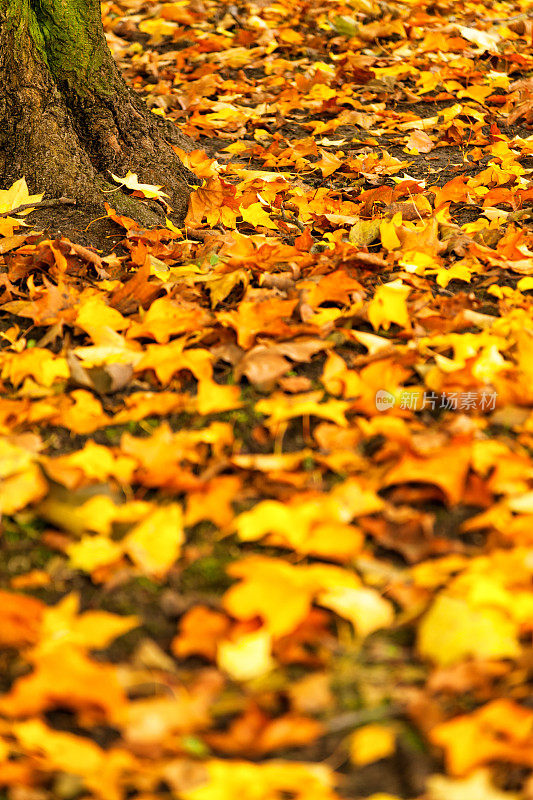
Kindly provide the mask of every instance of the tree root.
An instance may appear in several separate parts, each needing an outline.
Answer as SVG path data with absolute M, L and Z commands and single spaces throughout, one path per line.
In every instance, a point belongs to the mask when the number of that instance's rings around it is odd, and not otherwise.
M 29 203 L 19 206 L 12 210 L 0 213 L 0 218 L 6 218 L 15 216 L 25 211 L 45 208 L 50 208 L 65 205 L 76 205 L 76 199 L 62 197 L 53 200 L 43 201 L 36 203 Z
M 111 60 L 109 84 L 102 89 L 75 91 L 77 85 L 54 75 L 41 51 L 28 33 L 22 51 L 15 38 L 21 35 L 6 25 L 0 32 L 0 186 L 7 187 L 24 175 L 31 192 L 44 192 L 47 198 L 70 197 L 81 207 L 100 212 L 113 189 L 112 205 L 121 213 L 146 226 L 161 224 L 165 216 L 164 210 L 155 202 L 143 203 L 117 190 L 110 182 L 110 172 L 123 177 L 128 170 L 137 173 L 141 182 L 164 186 L 175 219 L 184 220 L 192 187 L 201 182 L 182 163 L 166 139 L 164 134 L 170 135 L 168 125 L 160 125 L 157 119 L 126 86 L 118 72 L 108 51 L 102 56 Z M 176 141 L 183 138 L 177 131 Z

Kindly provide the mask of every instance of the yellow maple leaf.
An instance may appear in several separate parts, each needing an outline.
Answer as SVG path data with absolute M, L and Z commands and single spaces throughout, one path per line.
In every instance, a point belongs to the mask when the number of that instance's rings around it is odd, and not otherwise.
M 30 195 L 25 178 L 23 177 L 15 182 L 9 189 L 4 190 L 0 190 L 0 213 L 12 211 L 24 205 L 35 202 L 36 206 L 42 200 L 43 194 Z M 8 217 L 4 219 L 0 219 L 0 236 L 11 236 L 14 229 L 19 227 L 21 223 L 17 218 Z M 24 211 L 20 212 L 20 215 L 28 215 L 33 209 L 29 208 Z
M 500 698 L 490 702 L 470 713 L 457 716 L 432 728 L 429 737 L 431 742 L 443 748 L 445 752 L 448 772 L 455 776 L 466 775 L 475 767 L 497 760 L 533 767 L 533 714 L 531 710 L 505 698 Z
M 48 484 L 36 462 L 37 454 L 2 437 L 0 441 L 0 514 L 11 514 L 24 508 L 29 504 L 40 500 L 45 496 L 48 490 Z
M 156 577 L 163 577 L 168 571 L 178 557 L 184 538 L 182 508 L 176 503 L 157 508 L 143 520 L 124 538 L 122 545 L 124 550 L 143 571 Z
M 89 391 L 80 389 L 59 397 L 56 414 L 51 417 L 55 423 L 76 433 L 92 433 L 97 429 L 109 423 L 109 419 L 103 411 L 101 402 Z
M 137 465 L 133 459 L 120 455 L 116 455 L 109 449 L 92 441 L 88 440 L 83 448 L 71 454 L 45 460 L 44 464 L 47 474 L 56 481 L 71 489 L 76 488 L 82 484 L 92 482 L 100 482 L 105 478 L 115 478 L 120 484 L 129 484 Z
M 25 448 L 20 446 L 6 438 L 0 438 L 0 479 L 4 479 L 12 475 L 22 471 L 29 467 L 36 458 L 36 454 Z
M 231 587 L 224 596 L 223 605 L 227 611 L 238 619 L 246 620 L 258 616 L 262 618 L 268 631 L 274 636 L 281 636 L 291 632 L 304 620 L 310 610 L 312 594 L 312 588 L 307 586 L 304 573 L 298 571 L 296 567 L 280 560 L 266 558 L 259 556 L 252 556 L 232 564 L 228 569 L 228 573 L 233 577 L 241 578 L 241 582 Z
M 396 734 L 392 728 L 381 724 L 368 724 L 358 729 L 351 735 L 349 747 L 350 753 L 350 760 L 357 766 L 363 766 L 389 756 L 393 754 L 395 750 Z
M 146 184 L 139 182 L 137 174 L 130 171 L 128 171 L 125 177 L 121 178 L 113 174 L 111 176 L 115 182 L 133 191 L 139 192 L 146 198 L 163 200 L 163 198 L 169 198 L 169 195 L 161 191 L 162 187 L 163 186 Z
M 196 305 L 165 296 L 154 300 L 140 322 L 132 325 L 128 333 L 128 338 L 138 338 L 149 337 L 154 339 L 159 343 L 167 344 L 171 337 L 189 331 L 194 331 L 209 324 L 210 316 L 206 311 Z
M 364 587 L 349 587 L 332 585 L 317 595 L 317 602 L 321 605 L 333 610 L 340 616 L 350 621 L 359 635 L 364 637 L 377 630 L 391 625 L 394 618 L 393 606 L 387 601 L 375 590 Z
M 245 270 L 239 269 L 227 273 L 210 275 L 206 280 L 206 287 L 210 294 L 211 307 L 214 308 L 227 297 L 236 285 L 241 284 L 245 288 L 249 285 L 250 276 L 249 272 Z
M 354 370 L 350 370 L 347 366 L 343 358 L 333 351 L 331 351 L 326 362 L 321 379 L 322 383 L 330 394 L 347 398 L 355 398 L 362 394 L 362 382 L 358 373 Z
M 39 653 L 33 672 L 23 675 L 16 680 L 9 692 L 0 697 L 0 712 L 11 717 L 26 717 L 36 715 L 43 711 L 57 707 L 67 707 L 84 714 L 87 720 L 113 720 L 122 706 L 126 704 L 126 696 L 119 682 L 116 668 L 110 664 L 103 664 L 89 658 L 83 650 L 67 643 L 63 643 Z
M 17 749 L 21 749 L 39 764 L 39 769 L 46 773 L 56 772 L 76 775 L 82 778 L 84 787 L 96 796 L 113 799 L 120 797 L 124 776 L 136 766 L 135 756 L 123 749 L 115 748 L 105 750 L 88 738 L 67 732 L 54 730 L 38 719 L 30 719 L 20 722 L 14 723 L 12 731 L 18 745 Z
M 141 501 L 133 501 L 117 506 L 108 495 L 97 495 L 80 504 L 76 496 L 61 498 L 52 495 L 46 498 L 38 507 L 39 513 L 46 519 L 65 530 L 80 536 L 89 530 L 107 536 L 111 533 L 113 524 L 118 521 L 127 524 L 135 523 L 144 518 L 152 511 L 152 504 Z
M 241 578 L 241 583 L 232 586 L 225 595 L 223 602 L 225 609 L 238 619 L 249 620 L 256 616 L 261 617 L 265 627 L 275 637 L 283 636 L 293 631 L 307 616 L 313 602 L 332 610 L 351 622 L 362 636 L 381 627 L 389 625 L 392 620 L 392 606 L 374 590 L 363 587 L 356 574 L 340 567 L 326 564 L 315 564 L 308 566 L 295 566 L 279 560 L 258 556 L 252 556 L 231 565 L 228 570 L 230 575 Z
M 461 599 L 442 592 L 434 602 L 420 624 L 418 632 L 418 649 L 422 656 L 430 658 L 441 666 L 449 665 L 473 655 L 479 658 L 513 658 L 520 655 L 521 650 L 518 640 L 518 625 L 503 611 L 498 608 L 488 607 L 476 607 Z
M 75 542 L 67 546 L 66 552 L 69 557 L 71 566 L 75 569 L 78 569 L 88 573 L 93 573 L 98 568 L 118 562 L 123 554 L 123 549 L 120 544 L 103 535 L 85 535 L 79 542 Z
M 298 800 L 338 800 L 338 795 L 333 791 L 334 777 L 332 770 L 324 764 L 308 763 L 299 763 L 279 760 L 258 764 L 243 761 L 211 759 L 205 763 L 208 775 L 206 781 L 199 785 L 179 791 L 184 800 L 223 800 L 231 798 L 241 798 L 248 800 L 271 800 L 288 795 Z
M 250 204 L 247 208 L 240 208 L 243 221 L 249 223 L 255 227 L 262 226 L 273 230 L 277 230 L 277 225 L 269 216 L 260 202 Z
M 404 285 L 400 279 L 387 283 L 378 287 L 368 307 L 368 318 L 374 329 L 377 330 L 381 327 L 388 331 L 391 323 L 395 323 L 401 327 L 409 327 L 409 317 L 406 300 L 410 292 L 410 287 Z
M 239 536 L 244 542 L 259 539 L 268 534 L 274 534 L 267 539 L 268 543 L 292 547 L 298 552 L 306 554 L 311 553 L 341 560 L 349 558 L 360 552 L 363 542 L 363 536 L 356 527 L 346 524 L 351 515 L 341 500 L 331 496 L 316 494 L 286 504 L 271 500 L 261 502 L 251 510 L 240 515 L 235 522 Z
M 397 228 L 401 226 L 402 222 L 402 212 L 398 212 L 389 220 L 385 219 L 381 221 L 379 226 L 381 242 L 384 248 L 390 251 L 398 248 L 401 246 L 401 242 L 397 234 Z
M 66 359 L 55 355 L 44 348 L 35 347 L 18 353 L 7 353 L 0 363 L 2 364 L 1 377 L 9 381 L 15 386 L 21 385 L 26 377 L 32 376 L 39 385 L 50 388 L 56 381 L 66 380 L 69 376 L 69 371 Z
M 320 390 L 293 396 L 288 396 L 280 392 L 273 393 L 269 398 L 261 400 L 256 404 L 256 411 L 270 416 L 266 424 L 270 427 L 274 427 L 287 420 L 297 417 L 312 415 L 323 419 L 327 419 L 342 427 L 347 427 L 345 413 L 350 406 L 348 402 L 330 399 L 322 403 L 323 394 Z
M 39 719 L 31 719 L 13 724 L 13 732 L 20 745 L 27 751 L 46 756 L 47 768 L 67 772 L 75 765 L 78 774 L 94 773 L 102 768 L 106 753 L 92 740 L 66 732 L 54 730 Z
M 220 385 L 213 381 L 205 380 L 199 384 L 196 399 L 196 409 L 200 415 L 205 415 L 239 408 L 242 404 L 240 397 L 240 390 L 239 386 L 228 386 Z
M 328 177 L 343 165 L 343 161 L 334 153 L 329 153 L 323 149 L 318 150 L 322 157 L 320 161 L 316 162 L 313 166 L 321 170 L 323 177 Z M 340 155 L 343 155 L 342 151 Z
M 142 20 L 139 25 L 139 30 L 150 35 L 150 44 L 159 44 L 165 36 L 172 36 L 178 27 L 177 23 L 169 20 L 158 18 Z
M 85 294 L 79 303 L 75 323 L 80 329 L 87 331 L 91 336 L 91 331 L 100 328 L 109 328 L 115 331 L 120 331 L 128 328 L 130 324 L 130 320 L 126 319 L 120 312 L 108 305 L 105 301 L 103 296 L 99 294 Z
M 220 643 L 217 652 L 217 665 L 234 680 L 245 681 L 264 675 L 272 669 L 275 663 L 271 656 L 272 636 L 265 628 L 245 634 L 234 640 L 226 640 Z
M 38 658 L 44 653 L 66 643 L 84 649 L 101 649 L 107 646 L 112 641 L 140 624 L 138 618 L 134 616 L 121 616 L 103 611 L 88 611 L 80 614 L 80 596 L 76 593 L 71 593 L 63 598 L 54 606 L 46 608 L 42 618 L 39 644 L 32 650 L 32 658 Z

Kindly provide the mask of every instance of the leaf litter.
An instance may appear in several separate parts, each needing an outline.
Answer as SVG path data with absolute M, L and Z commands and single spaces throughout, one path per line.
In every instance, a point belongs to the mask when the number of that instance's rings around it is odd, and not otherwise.
M 204 183 L 192 193 L 184 227 L 174 222 L 164 187 L 144 185 L 141 175 L 113 176 L 117 183 L 166 211 L 166 225 L 148 231 L 113 211 L 111 193 L 105 220 L 84 220 L 73 209 L 39 210 L 40 196 L 30 196 L 24 178 L 0 193 L 0 500 L 2 514 L 0 620 L 0 788 L 10 800 L 164 798 L 207 800 L 226 798 L 332 800 L 343 797 L 524 800 L 532 796 L 533 713 L 530 706 L 533 512 L 532 409 L 533 171 L 531 22 L 527 4 L 504 1 L 487 6 L 466 2 L 264 2 L 229 5 L 213 0 L 154 3 L 111 1 L 101 5 L 108 41 L 127 78 L 155 113 L 195 140 L 194 150 L 177 152 Z

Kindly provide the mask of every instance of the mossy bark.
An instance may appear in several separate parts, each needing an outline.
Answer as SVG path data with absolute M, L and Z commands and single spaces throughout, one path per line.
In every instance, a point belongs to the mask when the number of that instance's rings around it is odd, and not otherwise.
M 156 118 L 125 84 L 107 46 L 101 22 L 99 0 L 0 0 L 0 186 L 6 186 L 24 175 L 32 191 L 45 191 L 48 197 L 73 196 L 82 205 L 102 205 L 110 171 L 123 176 L 128 169 L 137 172 L 143 182 L 164 185 L 177 216 L 184 217 L 191 186 L 199 181 L 183 165 L 168 143 Z M 131 201 L 122 200 L 122 210 L 146 223 L 151 214 Z M 113 194 L 113 205 L 119 198 Z

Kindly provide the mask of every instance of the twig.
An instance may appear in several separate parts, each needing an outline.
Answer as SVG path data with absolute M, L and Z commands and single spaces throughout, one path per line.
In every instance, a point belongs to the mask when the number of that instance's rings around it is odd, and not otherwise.
M 236 23 L 240 28 L 244 27 L 242 22 L 238 15 L 238 10 L 235 5 L 230 5 L 227 9 L 228 12 L 232 17 Z
M 185 230 L 187 238 L 192 239 L 199 241 L 204 241 L 209 235 L 213 233 L 212 229 L 194 229 L 187 226 Z
M 282 221 L 288 224 L 291 224 L 298 228 L 302 233 L 305 231 L 305 226 L 300 220 L 296 218 L 290 217 L 286 214 L 285 209 L 281 207 L 279 215 L 272 215 L 272 219 Z
M 401 716 L 406 711 L 398 705 L 393 705 L 386 707 L 370 709 L 364 709 L 346 712 L 327 721 L 325 725 L 327 733 L 340 733 L 369 723 Z
M 526 20 L 530 18 L 528 13 L 522 13 L 517 15 L 505 18 L 490 19 L 487 21 L 493 24 L 498 23 L 506 23 L 519 20 Z
M 76 200 L 72 198 L 62 197 L 61 198 L 34 203 L 30 203 L 22 205 L 12 210 L 0 213 L 0 218 L 7 218 L 29 209 L 36 210 L 40 208 L 48 208 L 63 205 L 76 205 Z

